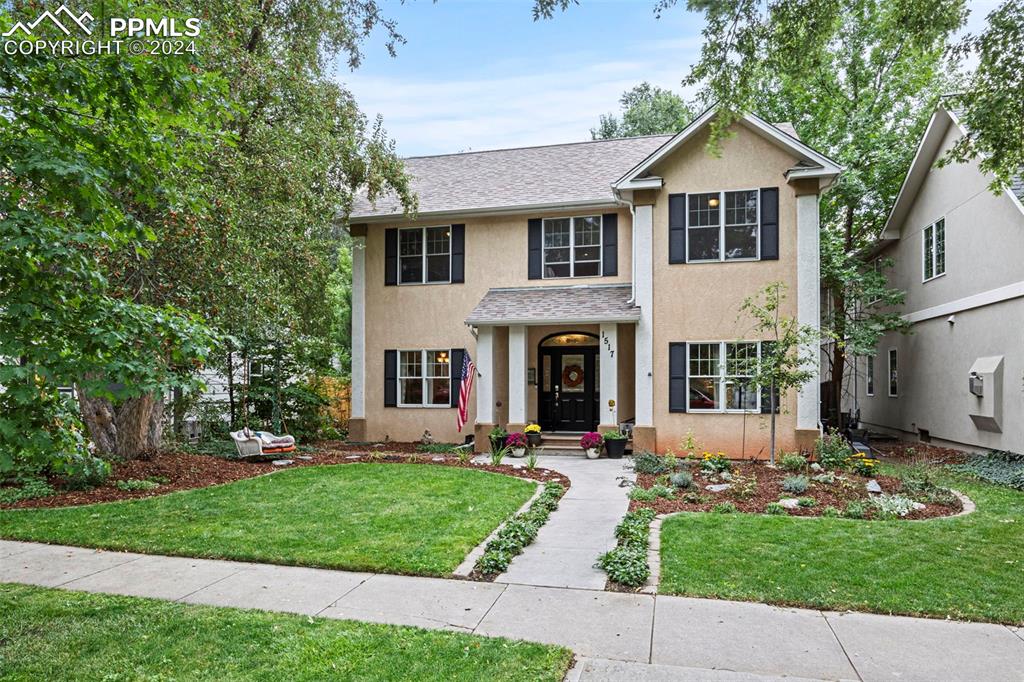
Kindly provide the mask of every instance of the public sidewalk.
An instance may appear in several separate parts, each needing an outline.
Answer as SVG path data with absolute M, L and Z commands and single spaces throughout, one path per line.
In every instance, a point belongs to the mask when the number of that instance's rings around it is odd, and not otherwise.
M 208 604 L 447 629 L 564 645 L 581 657 L 569 680 L 719 680 L 730 682 L 801 678 L 813 680 L 987 680 L 1024 680 L 1024 632 L 998 625 L 783 608 L 758 604 L 638 594 L 361 573 L 100 551 L 0 540 L 0 581 Z

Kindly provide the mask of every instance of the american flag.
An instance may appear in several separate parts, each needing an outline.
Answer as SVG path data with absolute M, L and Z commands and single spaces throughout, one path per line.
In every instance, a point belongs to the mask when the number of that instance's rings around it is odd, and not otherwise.
M 462 377 L 459 392 L 459 398 L 457 414 L 457 427 L 459 432 L 461 432 L 468 418 L 468 410 L 469 398 L 475 374 L 475 366 L 468 352 L 463 353 Z

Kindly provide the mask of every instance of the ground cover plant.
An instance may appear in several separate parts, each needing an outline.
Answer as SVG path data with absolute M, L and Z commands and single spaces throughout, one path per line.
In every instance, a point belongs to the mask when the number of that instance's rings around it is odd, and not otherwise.
M 866 523 L 857 519 L 876 512 L 868 501 L 853 501 L 845 506 L 825 506 L 819 498 L 817 507 L 829 510 L 816 519 L 790 518 L 805 510 L 781 512 L 775 506 L 765 514 L 681 514 L 664 520 L 661 538 L 661 593 L 757 601 L 840 610 L 844 609 L 1024 624 L 1024 590 L 1019 589 L 1024 579 L 1024 493 L 959 475 L 938 472 L 939 481 L 968 495 L 978 505 L 975 513 L 951 518 L 935 518 L 917 522 L 881 521 Z
M 23 509 L 0 511 L 0 537 L 140 552 L 425 575 L 450 575 L 467 553 L 532 496 L 535 485 L 523 480 L 470 467 L 360 463 L 339 466 L 314 466 L 291 469 L 221 485 L 143 499 L 59 509 Z
M 987 454 L 970 456 L 964 463 L 950 466 L 953 470 L 1016 489 L 1024 492 L 1024 455 L 1005 451 L 993 451 Z
M 4 613 L 1 668 L 4 679 L 49 680 L 187 679 L 192 680 L 436 680 L 561 681 L 573 658 L 570 651 L 557 647 L 442 631 L 184 604 L 136 598 L 70 592 L 17 585 L 0 585 L 0 612 Z
M 647 554 L 649 543 L 649 527 L 655 515 L 652 509 L 641 509 L 627 513 L 614 531 L 618 542 L 617 546 L 599 558 L 597 566 L 606 572 L 613 587 L 631 590 L 643 586 L 651 574 Z
M 526 546 L 532 543 L 540 529 L 548 519 L 551 512 L 557 509 L 559 500 L 565 494 L 565 487 L 557 483 L 551 482 L 545 484 L 543 491 L 531 504 L 528 510 L 513 517 L 499 530 L 495 538 L 486 545 L 484 553 L 479 560 L 475 568 L 480 577 L 493 578 L 507 569 L 513 558 L 521 553 Z

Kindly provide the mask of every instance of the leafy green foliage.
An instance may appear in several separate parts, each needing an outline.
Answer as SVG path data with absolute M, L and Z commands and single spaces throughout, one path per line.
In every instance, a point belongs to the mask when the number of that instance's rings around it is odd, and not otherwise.
M 883 518 L 890 517 L 905 516 L 914 510 L 914 500 L 902 495 L 890 494 L 882 494 L 870 497 L 870 502 Z
M 798 499 L 798 506 L 804 508 L 811 508 L 816 506 L 816 502 L 815 498 L 811 497 L 802 497 Z
M 674 489 L 670 487 L 656 484 L 648 488 L 637 486 L 631 488 L 628 495 L 631 500 L 644 501 L 654 501 L 659 498 L 674 499 L 675 495 Z
M 646 474 L 657 475 L 669 471 L 668 465 L 663 458 L 654 453 L 647 451 L 642 451 L 633 457 L 633 470 L 639 474 Z
M 457 451 L 457 445 L 450 443 L 421 443 L 415 447 L 418 452 L 440 454 L 449 454 Z
M 788 493 L 795 494 L 801 494 L 807 491 L 810 485 L 810 482 L 807 476 L 799 475 L 795 476 L 791 476 L 784 479 L 781 485 L 782 490 Z
M 689 489 L 693 484 L 693 477 L 691 473 L 687 471 L 681 471 L 672 474 L 670 477 L 670 484 L 677 489 Z
M 856 501 L 856 500 L 848 503 L 843 513 L 844 517 L 852 519 L 864 519 L 867 514 L 867 503 L 862 501 Z
M 782 469 L 791 472 L 798 472 L 804 469 L 806 465 L 806 459 L 798 453 L 784 453 L 780 458 L 779 463 Z
M 723 452 L 719 452 L 715 453 L 705 452 L 700 462 L 700 467 L 703 472 L 709 474 L 716 474 L 729 472 L 733 466 L 730 461 Z
M 25 479 L 15 486 L 8 486 L 0 487 L 0 504 L 12 504 L 24 500 L 46 497 L 53 495 L 55 492 L 53 488 L 45 479 L 30 477 Z
M 1019 454 L 1005 451 L 993 451 L 985 455 L 972 456 L 963 464 L 950 466 L 951 470 L 971 475 L 989 481 L 1024 491 L 1024 456 Z
M 732 502 L 723 502 L 715 505 L 712 509 L 712 513 L 721 514 L 733 514 L 738 513 L 738 508 Z
M 61 471 L 64 487 L 73 490 L 89 489 L 99 486 L 106 482 L 111 472 L 111 466 L 109 462 L 89 454 L 75 454 L 66 459 L 63 464 Z
M 138 491 L 147 491 L 157 489 L 160 484 L 154 481 L 141 479 L 126 479 L 116 481 L 115 485 L 119 490 L 131 492 Z
M 614 532 L 620 543 L 616 547 L 599 558 L 597 566 L 607 573 L 611 581 L 627 587 L 638 587 L 644 584 L 650 575 L 650 568 L 647 561 L 647 550 L 649 543 L 649 526 L 655 515 L 652 509 L 641 509 L 626 514 Z
M 520 554 L 526 546 L 533 542 L 539 530 L 548 519 L 551 512 L 557 509 L 558 501 L 566 490 L 559 483 L 548 482 L 541 494 L 531 505 L 527 511 L 512 518 L 499 530 L 495 538 L 486 545 L 484 553 L 476 565 L 477 570 L 486 575 L 495 575 L 506 570 L 514 557 Z
M 818 461 L 825 469 L 837 469 L 844 468 L 848 459 L 852 453 L 852 449 L 844 437 L 838 430 L 831 429 L 817 439 L 815 446 L 815 453 Z
M 770 502 L 765 505 L 764 513 L 770 515 L 788 515 L 788 510 L 783 505 L 778 502 Z
M 620 120 L 615 114 L 602 114 L 597 128 L 590 129 L 591 135 L 594 140 L 680 132 L 693 118 L 693 111 L 678 94 L 644 82 L 623 93 L 619 100 L 622 112 Z
M 841 514 L 840 510 L 832 505 L 828 505 L 822 509 L 821 516 L 827 518 L 839 518 Z

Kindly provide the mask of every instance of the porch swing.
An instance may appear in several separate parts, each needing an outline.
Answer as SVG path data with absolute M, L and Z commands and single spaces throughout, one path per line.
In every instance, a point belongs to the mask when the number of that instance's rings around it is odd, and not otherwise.
M 294 436 L 288 435 L 287 426 L 280 411 L 280 389 L 277 377 L 275 373 L 275 389 L 272 405 L 272 410 L 274 417 L 274 422 L 282 425 L 285 435 L 278 436 L 270 432 L 262 431 L 254 431 L 249 428 L 247 398 L 251 379 L 248 359 L 244 367 L 244 376 L 246 389 L 242 396 L 243 429 L 229 433 L 235 443 L 239 459 L 257 460 L 270 458 L 283 454 L 294 452 L 296 448 Z

